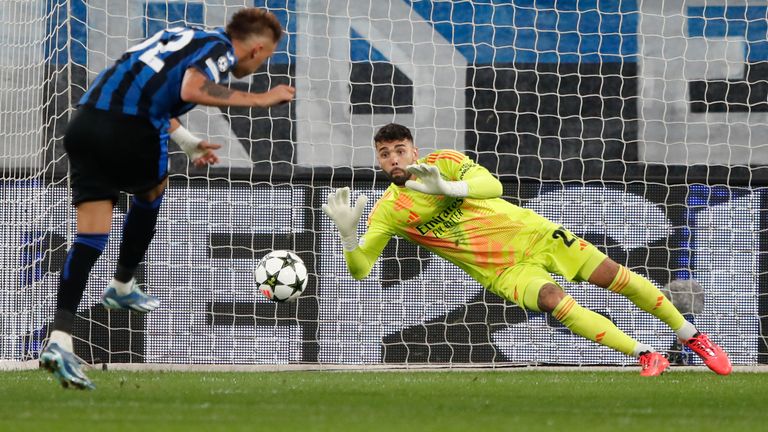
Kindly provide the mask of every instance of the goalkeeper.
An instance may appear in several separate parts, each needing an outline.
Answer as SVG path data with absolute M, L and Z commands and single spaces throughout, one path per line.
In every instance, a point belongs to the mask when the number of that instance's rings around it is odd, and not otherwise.
M 607 318 L 581 306 L 556 283 L 551 274 L 558 274 L 570 281 L 586 281 L 625 296 L 640 308 L 662 320 L 676 333 L 678 338 L 700 356 L 708 367 L 718 374 L 728 375 L 732 368 L 727 354 L 683 317 L 679 312 L 650 281 L 613 261 L 591 244 L 531 210 L 516 206 L 500 198 L 502 191 L 502 184 L 486 170 L 463 154 L 452 150 L 440 150 L 420 159 L 409 130 L 402 125 L 390 124 L 381 128 L 374 137 L 377 161 L 392 183 L 369 215 L 367 231 L 358 242 L 357 227 L 367 200 L 363 194 L 351 208 L 349 188 L 342 188 L 330 194 L 322 210 L 333 220 L 341 236 L 346 264 L 352 276 L 359 280 L 366 277 L 391 237 L 396 235 L 419 245 L 457 265 L 490 291 L 529 310 L 550 313 L 574 333 L 628 355 L 639 358 L 642 376 L 659 376 L 669 365 L 668 360 L 651 346 L 637 341 L 620 330 Z
M 213 106 L 267 107 L 292 100 L 295 91 L 291 86 L 279 85 L 261 94 L 232 90 L 218 83 L 232 73 L 237 79 L 253 74 L 274 51 L 282 33 L 281 25 L 273 14 L 259 8 L 244 8 L 234 14 L 225 28 L 207 30 L 190 27 L 177 27 L 161 31 L 131 48 L 114 64 L 99 75 L 79 102 L 79 108 L 68 125 L 64 139 L 64 146 L 69 158 L 73 204 L 77 210 L 77 233 L 65 260 L 60 276 L 55 315 L 49 340 L 40 355 L 41 366 L 49 370 L 65 387 L 92 388 L 93 384 L 82 372 L 74 355 L 71 335 L 75 316 L 92 267 L 105 248 L 112 223 L 112 212 L 120 190 L 135 194 L 125 218 L 116 272 L 101 298 L 106 308 L 148 312 L 159 306 L 159 300 L 140 290 L 133 275 L 152 239 L 167 180 L 168 157 L 167 148 L 169 137 L 177 143 L 197 166 L 205 166 L 219 161 L 213 150 L 220 147 L 197 138 L 183 128 L 175 118 L 189 111 L 197 104 Z

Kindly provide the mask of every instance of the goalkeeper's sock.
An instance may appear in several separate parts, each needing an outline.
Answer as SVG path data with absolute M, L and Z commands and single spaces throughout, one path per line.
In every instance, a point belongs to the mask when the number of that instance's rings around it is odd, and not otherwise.
M 617 274 L 608 289 L 626 297 L 643 310 L 655 316 L 665 323 L 676 332 L 682 330 L 684 334 L 688 334 L 688 328 L 685 324 L 689 324 L 683 316 L 672 303 L 664 295 L 656 286 L 647 279 L 629 270 L 625 266 L 620 266 Z
M 59 285 L 57 293 L 57 311 L 63 310 L 74 316 L 82 298 L 91 269 L 105 248 L 108 238 L 108 234 L 88 234 L 78 233 L 68 253 L 59 277 Z M 59 316 L 58 311 L 54 321 L 54 328 L 71 333 L 71 322 L 63 319 L 55 319 Z
M 638 342 L 617 328 L 614 323 L 605 317 L 581 306 L 569 295 L 566 295 L 552 311 L 552 315 L 574 333 L 628 355 L 633 355 Z
M 129 283 L 136 269 L 143 258 L 153 237 L 163 195 L 160 195 L 156 200 L 149 202 L 133 197 L 131 206 L 126 216 L 123 228 L 123 232 L 118 261 L 118 265 L 114 277 L 118 282 Z
M 679 340 L 683 341 L 687 341 L 695 336 L 699 333 L 695 326 L 690 322 L 686 320 L 681 328 L 674 330 Z
M 639 342 L 638 341 L 631 355 L 634 357 L 639 357 L 643 354 L 649 352 L 653 352 L 657 351 L 650 345 Z

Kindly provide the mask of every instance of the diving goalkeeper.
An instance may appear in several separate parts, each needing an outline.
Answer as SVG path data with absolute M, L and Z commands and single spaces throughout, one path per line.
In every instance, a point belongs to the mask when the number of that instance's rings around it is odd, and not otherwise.
M 369 216 L 366 234 L 358 240 L 357 227 L 367 200 L 364 194 L 350 207 L 350 189 L 345 187 L 329 194 L 327 203 L 322 208 L 339 230 L 348 269 L 353 277 L 359 280 L 366 277 L 391 237 L 395 235 L 422 246 L 458 266 L 490 291 L 528 310 L 550 313 L 574 333 L 628 355 L 639 358 L 642 376 L 658 376 L 669 366 L 668 360 L 651 346 L 631 338 L 605 317 L 581 306 L 556 283 L 551 274 L 558 274 L 570 281 L 586 281 L 624 296 L 668 325 L 682 342 L 698 355 L 711 370 L 722 375 L 730 374 L 732 367 L 727 354 L 704 334 L 698 331 L 650 281 L 610 259 L 593 245 L 531 210 L 519 207 L 502 199 L 502 185 L 492 174 L 462 153 L 450 150 L 440 150 L 420 159 L 409 129 L 399 124 L 389 124 L 377 131 L 374 140 L 378 163 L 392 182 Z

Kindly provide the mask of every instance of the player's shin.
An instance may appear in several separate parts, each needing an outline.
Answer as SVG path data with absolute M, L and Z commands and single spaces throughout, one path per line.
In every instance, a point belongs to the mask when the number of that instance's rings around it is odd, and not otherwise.
M 149 202 L 134 197 L 124 223 L 117 268 L 114 276 L 115 280 L 113 284 L 121 294 L 127 294 L 130 290 L 130 283 L 136 269 L 143 258 L 153 237 L 163 195 L 161 195 L 153 201 Z
M 68 252 L 60 275 L 57 296 L 57 305 L 52 330 L 61 332 L 67 335 L 71 334 L 74 321 L 74 317 L 83 295 L 91 269 L 105 248 L 108 238 L 108 234 L 95 234 L 77 233 L 72 246 Z M 71 350 L 71 341 L 68 346 Z
M 677 309 L 652 282 L 640 275 L 629 270 L 623 266 L 619 266 L 618 272 L 608 289 L 626 297 L 643 310 L 655 316 L 672 328 L 683 341 L 695 336 L 696 330 L 692 324 L 685 320 L 684 316 Z
M 562 323 L 574 333 L 628 355 L 633 355 L 637 343 L 634 339 L 627 335 L 615 326 L 610 320 L 603 316 L 579 305 L 570 295 L 566 295 L 557 305 L 552 312 L 553 316 Z

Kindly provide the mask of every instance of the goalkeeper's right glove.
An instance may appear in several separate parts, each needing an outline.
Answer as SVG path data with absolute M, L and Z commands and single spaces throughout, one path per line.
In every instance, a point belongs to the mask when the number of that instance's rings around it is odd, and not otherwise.
M 367 195 L 360 195 L 353 208 L 350 205 L 350 190 L 347 186 L 329 194 L 327 204 L 322 204 L 322 209 L 327 216 L 333 221 L 339 231 L 344 249 L 347 251 L 351 251 L 358 247 L 357 227 L 367 202 Z

